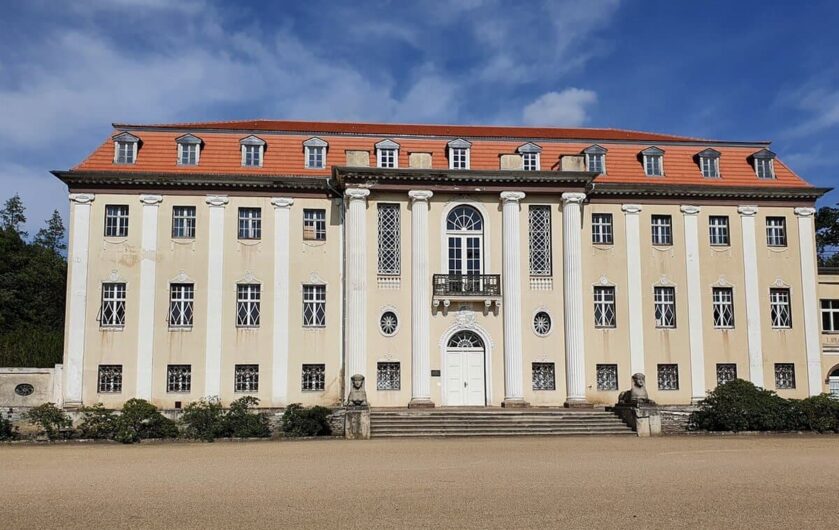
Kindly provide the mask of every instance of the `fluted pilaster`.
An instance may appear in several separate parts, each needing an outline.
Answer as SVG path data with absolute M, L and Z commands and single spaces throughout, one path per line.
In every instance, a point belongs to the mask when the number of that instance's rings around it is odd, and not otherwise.
M 522 322 L 521 299 L 521 268 L 520 263 L 521 255 L 520 232 L 520 202 L 525 196 L 524 192 L 508 191 L 500 194 L 502 205 L 503 229 L 502 237 L 503 241 L 503 276 L 502 303 L 504 334 L 505 398 L 502 405 L 506 407 L 514 407 L 527 406 L 523 394 Z
M 434 193 L 427 190 L 410 190 L 411 203 L 411 306 L 412 382 L 410 407 L 432 407 L 430 380 L 430 288 L 428 218 L 429 202 Z
M 566 353 L 566 372 L 567 394 L 566 406 L 579 406 L 587 404 L 585 392 L 585 366 L 583 322 L 581 222 L 581 204 L 586 196 L 582 193 L 563 193 L 563 240 L 564 286 L 564 310 Z

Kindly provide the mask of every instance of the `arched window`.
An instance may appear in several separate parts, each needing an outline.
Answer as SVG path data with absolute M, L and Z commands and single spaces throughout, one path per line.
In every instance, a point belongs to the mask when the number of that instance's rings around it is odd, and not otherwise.
M 470 349 L 483 348 L 484 346 L 483 342 L 477 334 L 471 331 L 459 331 L 451 336 L 447 344 L 448 348 Z
M 453 208 L 446 218 L 446 229 L 448 244 L 448 274 L 467 275 L 480 275 L 483 271 L 482 241 L 483 237 L 483 220 L 481 215 L 474 207 L 463 205 Z
M 835 397 L 839 400 L 839 366 L 837 366 L 829 373 L 828 382 L 829 392 L 831 396 Z

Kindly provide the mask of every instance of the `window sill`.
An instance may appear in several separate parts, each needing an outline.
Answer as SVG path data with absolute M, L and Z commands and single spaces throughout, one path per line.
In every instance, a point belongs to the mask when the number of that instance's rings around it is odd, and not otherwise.
M 244 325 L 237 325 L 236 328 L 238 330 L 250 331 L 255 330 L 259 330 L 261 326 L 257 325 L 246 326 Z
M 597 249 L 604 250 L 608 250 L 614 248 L 614 244 L 613 242 L 609 243 L 601 242 L 592 242 L 593 247 Z
M 713 329 L 717 331 L 728 332 L 728 331 L 732 331 L 736 328 L 733 326 L 728 326 L 724 327 L 720 326 L 714 326 Z
M 234 390 L 234 394 L 258 394 L 259 391 L 257 390 Z
M 190 394 L 191 392 L 191 390 L 174 391 L 175 390 L 167 390 L 166 394 L 176 394 L 181 395 Z
M 120 332 L 124 331 L 125 327 L 124 325 L 122 326 L 100 326 L 100 331 L 105 332 Z
M 190 332 L 194 329 L 193 328 L 192 326 L 169 326 L 167 331 L 174 332 Z
M 123 392 L 121 391 L 97 391 L 97 394 L 102 395 L 119 395 Z
M 246 246 L 255 246 L 261 244 L 262 241 L 261 238 L 238 238 L 237 241 L 240 244 Z
M 597 326 L 596 324 L 595 328 L 596 330 L 605 331 L 611 331 L 616 329 L 616 326 Z M 665 329 L 667 328 L 663 328 L 661 329 Z
M 190 244 L 195 242 L 197 238 L 191 237 L 193 238 L 183 237 L 172 237 L 170 238 L 173 243 L 180 244 Z
M 104 243 L 114 245 L 123 244 L 127 242 L 129 236 L 109 236 L 105 235 L 103 239 Z
M 301 392 L 308 393 L 314 393 L 323 392 L 326 390 L 322 389 L 313 389 L 315 390 L 309 389 L 302 389 Z
M 790 327 L 774 327 L 774 326 L 770 328 L 774 331 L 781 332 L 783 332 L 788 331 L 792 329 L 790 325 Z
M 316 325 L 318 326 L 312 325 L 302 325 L 303 329 L 306 330 L 315 331 L 324 330 L 326 329 L 326 325 Z

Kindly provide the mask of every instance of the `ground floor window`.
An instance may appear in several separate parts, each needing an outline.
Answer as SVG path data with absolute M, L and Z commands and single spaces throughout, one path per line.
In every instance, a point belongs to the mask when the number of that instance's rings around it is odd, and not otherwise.
M 834 398 L 839 399 L 839 368 L 835 368 L 829 375 L 828 380 L 828 390 L 830 395 Z
M 777 389 L 796 389 L 795 374 L 795 368 L 793 363 L 775 363 L 775 381 Z
M 400 390 L 401 386 L 400 362 L 377 362 L 377 390 Z
M 598 364 L 596 367 L 596 373 L 597 389 L 601 391 L 614 391 L 618 390 L 618 364 Z
M 235 366 L 235 389 L 234 387 L 235 392 L 258 392 L 259 386 L 259 366 L 255 364 L 239 364 Z
M 120 393 L 122 390 L 122 379 L 123 369 L 122 365 L 99 365 L 98 372 L 98 393 Z
M 736 364 L 730 363 L 721 363 L 716 365 L 717 384 L 720 385 L 736 379 L 737 379 L 737 368 Z
M 678 364 L 659 364 L 657 376 L 658 382 L 658 390 L 679 390 L 679 381 Z
M 552 391 L 556 389 L 555 372 L 555 363 L 551 362 L 534 362 L 532 365 L 532 387 L 534 391 Z
M 325 388 L 325 364 L 303 364 L 302 369 L 302 391 L 323 391 Z
M 182 392 L 186 393 L 191 391 L 191 365 L 168 365 L 167 370 L 167 392 Z

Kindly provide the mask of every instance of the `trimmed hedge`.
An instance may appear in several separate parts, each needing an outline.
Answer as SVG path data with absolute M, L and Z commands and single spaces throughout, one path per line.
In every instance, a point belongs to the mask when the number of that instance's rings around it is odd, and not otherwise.
M 290 437 L 298 437 L 327 436 L 331 434 L 331 427 L 328 420 L 332 410 L 321 406 L 316 406 L 306 409 L 299 403 L 287 405 L 282 418 L 282 430 L 285 436 Z
M 229 410 L 225 412 L 217 398 L 205 399 L 191 403 L 186 407 L 180 420 L 184 428 L 183 437 L 211 442 L 218 438 L 226 437 L 245 438 L 271 437 L 271 430 L 268 417 L 263 413 L 256 413 L 251 410 L 259 404 L 259 399 L 252 396 L 245 396 L 231 403 Z

